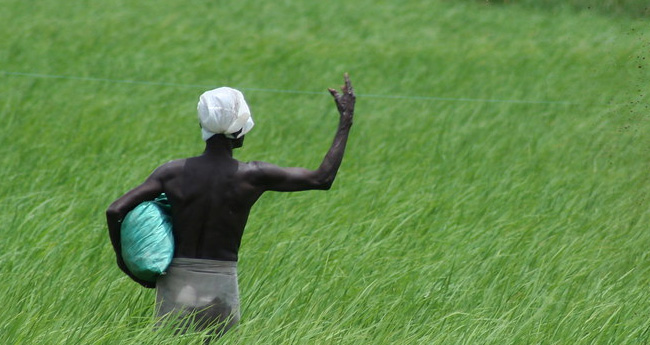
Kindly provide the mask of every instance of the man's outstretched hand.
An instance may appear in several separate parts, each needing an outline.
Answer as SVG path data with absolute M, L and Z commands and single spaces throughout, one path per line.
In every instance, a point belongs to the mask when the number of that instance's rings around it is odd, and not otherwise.
M 336 105 L 341 117 L 341 121 L 345 121 L 348 125 L 352 125 L 352 121 L 354 112 L 355 102 L 356 97 L 348 75 L 346 72 L 344 76 L 345 84 L 341 88 L 341 94 L 334 89 L 330 88 L 328 89 L 331 94 L 334 98 Z

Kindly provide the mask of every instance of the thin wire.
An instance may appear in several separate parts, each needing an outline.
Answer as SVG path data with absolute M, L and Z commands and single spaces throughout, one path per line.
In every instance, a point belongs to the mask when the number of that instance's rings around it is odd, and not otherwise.
M 167 82 L 159 82 L 132 80 L 74 76 L 19 72 L 5 71 L 0 70 L 1 73 L 7 76 L 17 76 L 37 78 L 56 79 L 86 81 L 116 83 L 156 86 L 190 87 L 197 88 L 213 88 L 214 85 L 173 83 Z M 551 104 L 574 105 L 580 103 L 568 101 L 523 100 L 495 99 L 461 98 L 422 96 L 389 95 L 375 94 L 358 94 L 357 96 L 361 98 L 395 99 L 412 100 L 437 101 L 476 102 L 493 103 L 509 103 L 532 104 Z M 327 92 L 321 92 L 285 89 L 251 88 L 238 88 L 243 91 L 274 93 L 302 94 L 313 95 L 327 95 Z

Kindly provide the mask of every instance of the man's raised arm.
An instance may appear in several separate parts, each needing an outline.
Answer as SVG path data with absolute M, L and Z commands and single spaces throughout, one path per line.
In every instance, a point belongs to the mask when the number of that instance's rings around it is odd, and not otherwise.
M 302 168 L 284 168 L 262 162 L 254 162 L 255 168 L 253 174 L 254 183 L 261 186 L 266 190 L 281 191 L 296 191 L 314 189 L 330 189 L 342 161 L 350 129 L 352 125 L 356 98 L 347 72 L 344 77 L 345 81 L 340 93 L 333 89 L 328 89 L 335 101 L 340 117 L 338 128 L 331 146 L 325 157 L 317 170 L 310 170 Z

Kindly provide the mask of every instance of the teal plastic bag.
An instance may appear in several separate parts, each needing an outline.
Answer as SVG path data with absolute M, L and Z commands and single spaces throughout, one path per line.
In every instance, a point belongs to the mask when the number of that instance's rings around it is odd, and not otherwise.
M 121 239 L 122 257 L 128 269 L 138 278 L 150 282 L 155 282 L 156 277 L 164 273 L 172 260 L 174 252 L 174 242 L 172 230 L 171 207 L 164 193 L 153 201 L 143 202 L 127 214 L 121 225 Z

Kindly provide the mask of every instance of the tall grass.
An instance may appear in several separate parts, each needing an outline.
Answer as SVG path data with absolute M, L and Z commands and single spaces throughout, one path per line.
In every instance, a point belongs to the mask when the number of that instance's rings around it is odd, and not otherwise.
M 0 278 L 0 341 L 5 344 L 202 344 L 203 333 L 175 336 L 170 328 L 155 330 L 153 318 L 154 294 L 132 283 L 116 269 L 104 222 L 104 210 L 112 200 L 141 182 L 157 166 L 169 160 L 202 152 L 194 108 L 199 94 L 210 86 L 226 85 L 243 88 L 257 124 L 236 156 L 243 160 L 265 160 L 285 166 L 316 167 L 335 133 L 336 113 L 328 94 L 310 94 L 341 83 L 342 72 L 349 71 L 359 96 L 356 121 L 343 165 L 331 192 L 266 193 L 253 209 L 240 252 L 241 325 L 219 341 L 224 344 L 644 344 L 649 337 L 647 197 L 648 193 L 648 22 L 629 18 L 602 16 L 596 12 L 543 12 L 515 6 L 485 6 L 477 3 L 423 2 L 214 2 L 42 1 L 36 6 L 28 2 L 2 0 L 0 55 L 0 118 L 4 126 L 0 134 Z

